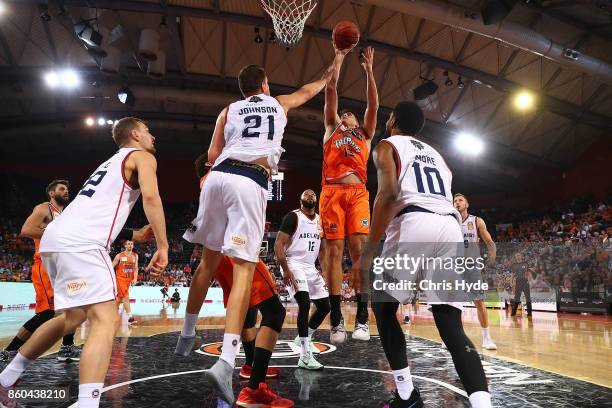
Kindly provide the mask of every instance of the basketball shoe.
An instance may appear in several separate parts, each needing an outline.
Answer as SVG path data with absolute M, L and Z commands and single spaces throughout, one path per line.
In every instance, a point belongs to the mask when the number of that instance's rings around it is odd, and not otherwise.
M 249 379 L 251 378 L 252 370 L 252 366 L 246 364 L 241 367 L 241 369 L 239 373 L 239 377 L 245 379 Z M 279 368 L 273 367 L 268 367 L 266 374 L 266 378 L 278 378 L 280 375 L 281 370 Z
M 423 401 L 417 388 L 414 388 L 408 400 L 402 400 L 397 391 L 395 391 L 393 397 L 387 402 L 385 404 L 382 408 L 420 408 L 424 407 Z
M 347 334 L 344 325 L 344 319 L 341 319 L 340 323 L 336 326 L 333 326 L 330 331 L 330 340 L 332 344 L 341 344 L 345 342 L 347 338 Z
M 294 407 L 293 401 L 280 397 L 267 387 L 266 383 L 260 383 L 257 389 L 253 389 L 248 386 L 242 389 L 238 397 L 236 404 L 238 406 L 252 408 L 289 408 Z
M 71 345 L 62 345 L 57 355 L 58 361 L 66 362 L 75 361 L 80 361 L 80 355 L 81 351 L 79 347 L 73 344 Z
M 190 336 L 190 337 L 179 335 L 178 341 L 175 349 L 174 354 L 182 356 L 187 356 L 193 351 L 197 349 L 201 346 L 202 342 L 201 338 L 197 334 L 194 336 Z
M 233 370 L 232 366 L 222 359 L 218 359 L 216 363 L 208 370 L 205 371 L 205 378 L 215 389 L 221 397 L 223 399 L 231 405 L 234 405 L 235 399 L 232 388 L 232 382 Z
M 497 346 L 496 345 L 490 337 L 487 337 L 483 339 L 482 347 L 487 350 L 497 350 Z
M 308 353 L 300 357 L 298 364 L 298 368 L 299 368 L 316 371 L 321 370 L 325 367 L 322 364 L 317 361 L 312 353 L 308 352 Z
M 370 334 L 369 327 L 367 323 L 363 324 L 356 322 L 356 325 L 352 335 L 352 339 L 366 341 L 370 340 Z

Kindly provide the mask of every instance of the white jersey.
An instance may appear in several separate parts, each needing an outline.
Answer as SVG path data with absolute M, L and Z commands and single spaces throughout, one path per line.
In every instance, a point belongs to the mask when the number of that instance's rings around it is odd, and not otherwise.
M 285 127 L 287 123 L 287 118 L 284 109 L 275 98 L 262 93 L 233 103 L 228 106 L 226 122 L 224 130 L 225 144 L 222 152 L 215 162 L 215 166 L 227 159 L 233 159 L 251 163 L 257 159 L 266 158 L 272 174 L 277 174 L 280 157 L 284 150 L 281 145 Z
M 312 220 L 299 209 L 292 211 L 298 215 L 296 229 L 288 241 L 286 251 L 287 262 L 297 262 L 314 266 L 319 253 L 320 244 L 321 240 L 322 230 L 318 214 L 316 214 Z
M 468 215 L 465 220 L 461 221 L 461 228 L 463 236 L 465 247 L 465 257 L 471 257 L 476 258 L 480 256 L 479 238 L 477 228 L 477 217 L 473 215 Z
M 461 227 L 463 235 L 464 241 L 470 243 L 475 243 L 479 242 L 479 238 L 477 228 L 477 217 L 473 215 L 468 214 L 465 220 L 461 221 Z
M 129 215 L 132 208 L 140 195 L 140 189 L 130 186 L 124 175 L 124 163 L 129 154 L 137 150 L 133 148 L 121 148 L 116 154 L 99 166 L 87 181 L 71 203 L 64 210 L 61 216 L 47 226 L 41 240 L 40 253 L 57 252 L 83 252 L 98 249 L 108 251 L 113 242 L 123 227 Z
M 391 144 L 399 158 L 398 181 L 400 189 L 397 199 L 394 203 L 393 211 L 395 215 L 407 206 L 417 206 L 435 213 L 444 215 L 449 214 L 454 214 L 459 222 L 460 218 L 458 211 L 454 208 L 451 190 L 452 180 L 452 173 L 441 155 L 431 146 L 410 136 L 396 136 L 382 140 Z

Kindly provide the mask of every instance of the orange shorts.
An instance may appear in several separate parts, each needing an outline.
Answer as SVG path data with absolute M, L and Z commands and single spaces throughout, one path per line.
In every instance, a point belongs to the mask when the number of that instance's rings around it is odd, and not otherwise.
M 249 308 L 254 307 L 273 296 L 276 296 L 276 287 L 273 278 L 265 264 L 260 260 L 255 269 L 253 279 L 249 303 Z M 215 274 L 215 279 L 219 283 L 223 290 L 224 305 L 226 308 L 232 286 L 233 282 L 233 264 L 230 257 L 224 256 Z
M 36 296 L 36 305 L 35 312 L 38 313 L 48 309 L 50 310 L 54 310 L 54 291 L 44 265 L 40 259 L 35 259 L 35 260 L 32 266 L 31 277 L 34 287 Z
M 117 280 L 117 297 L 116 299 L 120 300 L 129 295 L 129 290 L 131 285 L 132 279 L 126 279 L 117 277 L 116 282 Z
M 339 184 L 329 184 L 323 186 L 319 202 L 319 207 L 322 224 L 326 239 L 344 239 L 347 235 L 358 234 L 368 234 L 370 225 L 369 193 L 364 184 L 351 184 L 347 185 Z

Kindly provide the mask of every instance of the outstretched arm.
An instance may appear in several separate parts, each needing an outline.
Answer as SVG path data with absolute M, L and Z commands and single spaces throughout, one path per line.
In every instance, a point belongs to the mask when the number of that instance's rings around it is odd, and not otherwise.
M 377 121 L 377 114 L 379 106 L 377 87 L 373 71 L 374 49 L 371 47 L 367 47 L 363 55 L 363 58 L 361 64 L 366 74 L 367 82 L 367 108 L 364 117 L 364 125 L 363 127 L 369 140 L 373 138 L 376 129 Z
M 287 113 L 291 109 L 297 108 L 307 102 L 320 92 L 329 80 L 332 75 L 333 68 L 333 64 L 326 68 L 319 80 L 306 84 L 291 94 L 277 96 L 276 98 Z
M 326 138 L 340 122 L 340 118 L 338 115 L 338 102 L 337 85 L 341 68 L 345 57 L 349 50 L 342 51 L 335 48 L 335 56 L 333 64 L 333 69 L 331 77 L 325 88 L 325 96 L 324 117 L 326 132 Z
M 208 151 L 208 162 L 212 164 L 214 163 L 221 153 L 225 144 L 224 130 L 226 122 L 227 116 L 227 112 L 228 108 L 227 107 L 222 110 L 217 119 L 215 127 L 211 141 Z

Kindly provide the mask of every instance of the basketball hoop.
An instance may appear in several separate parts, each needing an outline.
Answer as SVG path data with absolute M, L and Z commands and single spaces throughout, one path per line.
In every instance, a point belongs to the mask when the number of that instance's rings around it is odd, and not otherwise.
M 287 47 L 295 47 L 301 39 L 305 23 L 311 13 L 317 5 L 316 0 L 260 0 L 262 4 L 263 9 L 269 14 L 272 19 L 277 42 L 281 45 Z

